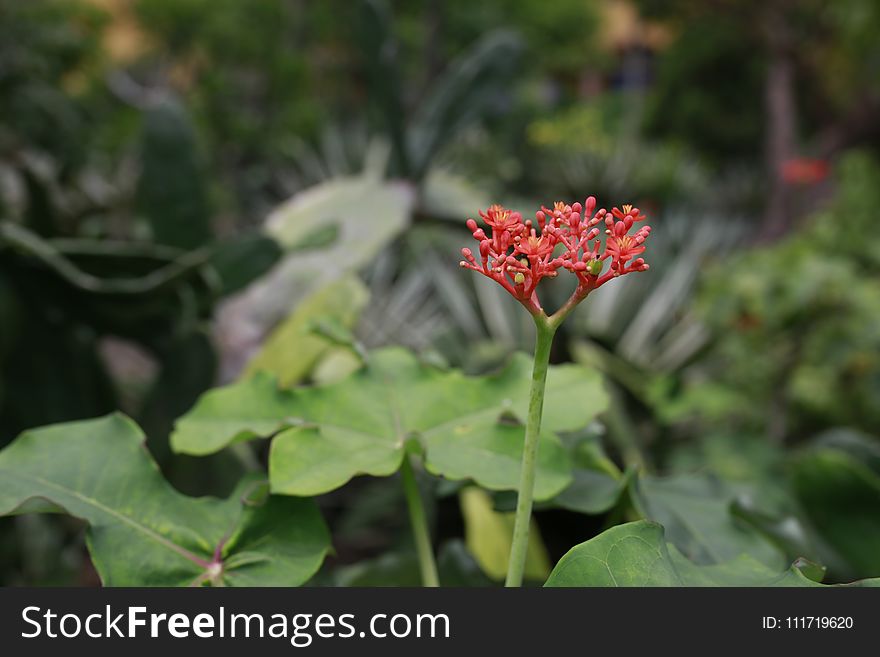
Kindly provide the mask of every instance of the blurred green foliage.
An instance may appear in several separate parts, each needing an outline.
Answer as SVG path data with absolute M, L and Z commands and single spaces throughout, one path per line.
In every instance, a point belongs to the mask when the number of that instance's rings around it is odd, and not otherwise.
M 159 243 L 180 248 L 196 248 L 210 240 L 212 235 L 206 184 L 194 130 L 184 109 L 178 105 L 166 102 L 146 112 L 142 137 L 142 168 L 137 191 L 137 201 L 140 213 L 148 219 L 153 239 Z
M 143 28 L 155 43 L 151 56 L 141 63 L 143 79 L 170 77 L 185 95 L 210 153 L 214 174 L 228 186 L 224 200 L 238 209 L 248 211 L 265 202 L 264 193 L 279 184 L 275 175 L 295 135 L 314 136 L 327 115 L 353 104 L 359 95 L 355 86 L 346 82 L 350 61 L 348 41 L 338 25 L 346 26 L 352 11 L 351 3 L 335 1 L 311 3 L 264 0 L 244 3 L 233 0 L 139 0 L 133 5 Z
M 353 355 L 328 335 L 335 331 L 371 348 L 399 343 L 472 374 L 493 371 L 513 348 L 530 348 L 531 324 L 501 292 L 456 269 L 457 251 L 468 239 L 462 220 L 496 200 L 521 210 L 596 193 L 601 206 L 635 202 L 652 217 L 651 274 L 605 287 L 574 315 L 555 346 L 554 361 L 575 361 L 603 372 L 611 407 L 589 429 L 562 438 L 576 467 L 572 486 L 539 506 L 536 516 L 550 561 L 603 528 L 641 515 L 664 522 L 667 539 L 691 560 L 716 564 L 742 550 L 767 563 L 804 556 L 825 566 L 832 582 L 880 574 L 876 515 L 880 408 L 880 246 L 871 216 L 880 202 L 877 115 L 880 5 L 872 0 L 821 2 L 637 0 L 643 18 L 659 20 L 667 39 L 645 46 L 633 26 L 632 42 L 610 41 L 605 4 L 587 1 L 343 0 L 137 0 L 109 13 L 84 0 L 0 0 L 0 446 L 25 428 L 124 409 L 136 417 L 166 475 L 183 493 L 228 492 L 240 473 L 266 464 L 262 449 L 227 451 L 204 463 L 169 453 L 166 438 L 173 424 L 216 379 L 268 366 L 288 384 L 336 381 L 352 369 Z M 856 143 L 863 149 L 840 158 L 831 180 L 794 189 L 811 215 L 780 242 L 742 250 L 766 204 L 762 159 L 768 127 L 765 99 L 769 53 L 785 37 L 794 72 L 797 152 L 835 154 Z M 392 510 L 400 500 L 395 484 L 370 487 L 356 481 L 321 499 L 341 554 L 316 583 L 415 583 L 408 533 Z M 95 584 L 82 546 L 84 525 L 70 519 L 26 516 L 0 520 L 0 582 Z M 484 585 L 488 582 L 464 544 L 458 485 L 425 476 L 445 581 Z M 133 21 L 133 57 L 120 59 L 106 40 L 119 21 Z M 562 280 L 547 289 L 550 302 L 568 296 Z M 245 334 L 250 351 L 230 338 L 230 326 Z M 766 29 L 779 11 L 787 34 Z M 496 511 L 510 509 L 510 500 L 495 494 Z
M 171 420 L 214 380 L 216 360 L 206 326 L 215 302 L 265 272 L 281 254 L 271 238 L 242 235 L 224 242 L 216 241 L 202 148 L 187 111 L 171 98 L 153 99 L 136 108 L 117 102 L 98 82 L 106 62 L 100 40 L 108 17 L 85 2 L 0 3 L 0 29 L 13 31 L 1 39 L 4 52 L 0 81 L 0 177 L 4 183 L 0 190 L 0 344 L 0 443 L 28 427 L 106 413 L 131 397 L 110 374 L 103 349 L 107 337 L 126 340 L 142 348 L 158 367 L 153 388 L 137 396 L 130 408 L 149 428 L 153 446 L 160 454 Z M 120 134 L 127 134 L 128 147 L 109 147 Z M 119 134 L 116 130 L 133 116 L 136 120 Z
M 51 152 L 62 170 L 67 173 L 86 158 L 89 145 L 88 135 L 92 118 L 73 90 L 88 85 L 89 79 L 102 60 L 101 31 L 107 22 L 103 13 L 82 2 L 68 2 L 61 0 L 43 0 L 39 2 L 19 2 L 15 0 L 0 0 L 0 99 L 0 160 L 6 160 L 16 149 L 32 147 Z
M 744 39 L 742 30 L 722 16 L 713 16 L 686 26 L 658 64 L 656 85 L 647 109 L 646 128 L 648 133 L 658 138 L 671 139 L 696 149 L 712 158 L 757 158 L 761 153 L 764 125 L 764 114 L 762 104 L 764 66 L 761 53 L 750 39 Z
M 877 113 L 880 78 L 877 74 L 878 45 L 875 36 L 880 26 L 880 9 L 874 0 L 842 0 L 838 2 L 811 0 L 788 2 L 757 0 L 724 0 L 712 4 L 698 0 L 634 0 L 646 17 L 661 20 L 677 35 L 657 63 L 647 125 L 651 134 L 681 141 L 720 167 L 728 157 L 746 161 L 759 159 L 768 128 L 766 113 L 768 71 L 772 57 L 784 57 L 792 71 L 794 126 L 801 146 L 827 150 L 871 140 L 876 146 L 877 134 L 872 116 Z
M 710 432 L 716 427 L 760 435 L 767 431 L 778 440 L 798 439 L 828 427 L 844 425 L 875 433 L 880 423 L 880 299 L 880 237 L 874 227 L 875 209 L 880 201 L 880 165 L 865 152 L 848 155 L 837 168 L 839 188 L 832 205 L 811 218 L 807 226 L 782 242 L 730 258 L 704 278 L 698 307 L 716 337 L 710 351 L 681 391 L 668 379 L 656 388 L 665 391 L 656 405 L 668 420 L 700 419 L 695 431 Z
M 583 63 L 586 58 L 595 63 L 596 59 L 604 56 L 592 40 L 600 24 L 599 8 L 595 4 L 578 0 L 561 0 L 539 3 L 528 0 L 491 0 L 476 4 L 467 0 L 432 0 L 426 3 L 403 0 L 395 0 L 391 5 L 399 19 L 402 42 L 409 49 L 424 52 L 426 57 L 435 57 L 440 61 L 453 57 L 462 49 L 488 31 L 500 27 L 515 27 L 526 41 L 531 55 L 525 64 L 535 70 L 573 82 L 583 71 Z M 438 52 L 429 51 L 433 46 Z

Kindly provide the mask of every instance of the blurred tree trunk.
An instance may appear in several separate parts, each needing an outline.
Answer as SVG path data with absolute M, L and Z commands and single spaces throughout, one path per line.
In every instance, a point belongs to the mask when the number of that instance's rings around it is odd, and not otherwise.
M 768 63 L 765 81 L 765 106 L 767 115 L 765 145 L 765 164 L 770 180 L 769 194 L 764 223 L 759 240 L 764 241 L 773 240 L 785 234 L 792 225 L 792 213 L 789 184 L 783 178 L 784 163 L 796 155 L 796 107 L 794 87 L 794 65 L 790 30 L 787 25 L 785 13 L 781 6 L 774 4 L 769 7 L 766 15 L 765 28 L 768 50 Z

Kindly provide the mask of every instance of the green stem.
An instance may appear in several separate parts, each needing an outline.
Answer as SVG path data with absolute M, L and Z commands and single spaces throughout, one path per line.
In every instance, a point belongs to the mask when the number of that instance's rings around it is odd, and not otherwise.
M 535 315 L 536 333 L 536 343 L 524 444 L 523 457 L 514 528 L 506 582 L 506 587 L 521 587 L 525 565 L 532 508 L 537 454 L 541 424 L 544 395 L 551 347 L 558 322 L 550 320 L 543 313 Z
M 433 553 L 428 525 L 424 508 L 412 464 L 412 458 L 411 454 L 405 454 L 401 468 L 402 479 L 414 538 L 423 585 L 427 587 L 439 587 L 439 579 Z

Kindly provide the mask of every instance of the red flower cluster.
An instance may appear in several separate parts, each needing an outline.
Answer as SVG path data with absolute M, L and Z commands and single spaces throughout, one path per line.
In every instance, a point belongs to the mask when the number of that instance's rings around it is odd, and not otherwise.
M 479 262 L 470 248 L 463 248 L 461 266 L 477 271 L 498 282 L 534 315 L 543 311 L 535 288 L 542 279 L 556 277 L 562 268 L 576 275 L 578 285 L 568 303 L 573 305 L 612 278 L 635 271 L 645 271 L 650 266 L 638 255 L 645 251 L 643 244 L 652 229 L 646 225 L 629 235 L 634 224 L 647 218 L 637 208 L 627 205 L 608 212 L 604 209 L 596 210 L 596 199 L 590 195 L 583 205 L 576 203 L 569 205 L 557 201 L 552 209 L 544 207 L 536 213 L 536 222 L 523 219 L 521 214 L 496 205 L 479 214 L 490 231 L 490 236 L 471 218 L 466 224 L 479 244 Z M 605 249 L 601 249 L 600 226 L 603 221 L 606 228 Z M 605 268 L 605 260 L 610 260 L 610 267 Z

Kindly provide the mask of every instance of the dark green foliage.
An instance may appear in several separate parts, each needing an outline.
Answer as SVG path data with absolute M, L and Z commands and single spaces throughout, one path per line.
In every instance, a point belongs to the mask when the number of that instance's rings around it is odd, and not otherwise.
M 114 393 L 95 351 L 100 336 L 112 335 L 135 341 L 154 353 L 163 364 L 168 351 L 200 334 L 200 328 L 218 298 L 265 271 L 278 255 L 276 243 L 265 238 L 190 252 L 145 244 L 117 243 L 89 240 L 44 240 L 12 222 L 0 222 L 0 275 L 8 302 L 3 306 L 5 359 L 2 379 L 11 392 L 0 400 L 0 434 L 8 440 L 16 432 L 46 421 L 59 421 L 105 413 L 116 407 Z M 190 402 L 213 381 L 213 356 L 206 356 L 186 377 L 196 376 L 201 383 L 175 403 Z M 232 251 L 243 249 L 253 255 L 245 267 Z M 205 345 L 203 335 L 194 351 L 184 349 L 185 358 L 202 352 Z M 162 424 L 170 427 L 170 419 L 186 409 L 177 405 Z M 167 361 L 178 367 L 182 365 L 180 354 Z M 194 379 L 173 377 L 178 385 Z
M 876 510 L 880 507 L 880 470 L 869 467 L 860 457 L 859 452 L 820 444 L 799 453 L 791 464 L 790 477 L 794 495 L 800 505 L 809 524 L 822 539 L 826 549 L 832 551 L 830 563 L 841 563 L 836 575 L 848 578 L 880 575 L 880 519 Z M 877 439 L 868 439 L 864 444 L 877 452 L 879 448 Z
M 686 26 L 672 45 L 659 58 L 656 74 L 656 83 L 650 99 L 645 129 L 655 137 L 671 139 L 687 145 L 717 162 L 731 158 L 754 159 L 761 156 L 764 118 L 763 101 L 763 85 L 764 63 L 754 41 L 746 38 L 736 25 L 720 16 Z
M 155 243 L 186 249 L 199 247 L 211 239 L 210 212 L 204 173 L 193 127 L 186 112 L 177 102 L 167 100 L 145 111 L 141 144 L 141 170 L 138 184 L 137 197 L 139 211 L 149 222 Z
M 82 103 L 65 89 L 65 80 L 74 75 L 88 76 L 100 58 L 100 34 L 106 18 L 99 10 L 81 0 L 38 0 L 30 3 L 17 0 L 0 0 L 0 60 L 3 64 L 0 76 L 0 158 L 5 151 L 29 145 L 51 152 L 65 168 L 81 161 L 85 158 L 88 118 Z
M 464 128 L 493 111 L 501 111 L 510 97 L 510 90 L 522 52 L 521 40 L 514 34 L 503 30 L 495 30 L 479 36 L 463 53 L 450 60 L 415 105 L 415 112 L 408 117 L 406 99 L 402 92 L 399 47 L 388 5 L 381 0 L 363 0 L 360 7 L 363 18 L 357 30 L 371 85 L 373 108 L 390 140 L 395 156 L 394 174 L 420 182 L 440 150 Z
M 211 253 L 208 261 L 219 275 L 222 294 L 227 295 L 235 293 L 270 270 L 281 257 L 282 249 L 274 239 L 261 234 L 254 233 L 244 235 L 217 243 Z

